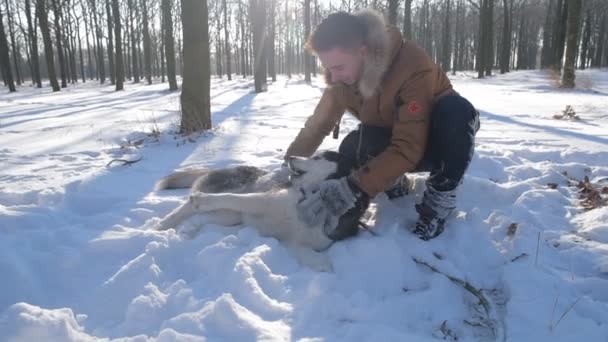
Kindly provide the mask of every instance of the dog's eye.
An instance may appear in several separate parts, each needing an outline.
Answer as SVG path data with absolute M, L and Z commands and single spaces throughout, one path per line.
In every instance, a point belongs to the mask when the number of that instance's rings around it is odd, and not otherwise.
M 319 156 L 315 156 L 311 159 L 314 160 L 319 160 L 322 158 Z

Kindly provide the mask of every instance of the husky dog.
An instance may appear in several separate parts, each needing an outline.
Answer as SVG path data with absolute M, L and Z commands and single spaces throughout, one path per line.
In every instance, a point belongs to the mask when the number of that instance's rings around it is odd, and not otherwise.
M 298 217 L 296 206 L 298 202 L 304 200 L 309 192 L 325 180 L 341 178 L 350 174 L 356 164 L 336 152 L 328 151 L 314 155 L 312 158 L 290 157 L 287 161 L 290 177 L 281 177 L 280 173 L 271 173 L 255 167 L 247 166 L 219 169 L 188 170 L 175 173 L 164 178 L 157 183 L 156 190 L 183 188 L 191 187 L 192 191 L 189 199 L 158 222 L 158 230 L 173 228 L 178 229 L 185 220 L 196 214 L 204 214 L 206 223 L 230 226 L 243 224 L 257 229 L 262 236 L 274 237 L 293 249 L 325 250 L 335 241 L 356 235 L 362 224 L 361 220 L 369 204 L 368 200 L 362 201 L 346 212 L 339 220 L 337 227 L 330 231 L 325 231 L 322 225 L 311 227 L 302 222 Z M 300 261 L 310 265 L 310 261 L 302 260 L 302 255 L 296 255 Z

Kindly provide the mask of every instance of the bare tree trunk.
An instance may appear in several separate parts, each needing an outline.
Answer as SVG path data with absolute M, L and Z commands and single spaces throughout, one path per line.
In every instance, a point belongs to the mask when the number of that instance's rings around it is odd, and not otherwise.
M 2 12 L 0 9 L 0 69 L 4 78 L 5 82 L 8 86 L 10 92 L 15 92 L 16 90 L 15 84 L 12 73 L 10 63 L 10 58 L 7 38 L 5 33 L 4 26 L 2 18 Z
M 38 16 L 40 28 L 43 38 L 46 62 L 47 64 L 47 70 L 50 81 L 53 91 L 60 91 L 60 87 L 57 80 L 54 63 L 54 56 L 51 38 L 48 24 L 47 11 L 45 4 L 45 0 L 37 0 L 36 7 L 36 11 Z
M 258 93 L 263 92 L 267 90 L 267 62 L 265 44 L 264 44 L 266 37 L 266 0 L 251 0 L 250 4 L 252 15 L 251 14 L 252 21 L 253 45 L 254 43 L 253 51 L 255 51 L 254 64 L 255 62 L 254 74 L 255 92 Z M 308 80 L 310 83 L 310 75 L 308 75 L 309 79 Z
M 210 74 L 208 18 L 207 0 L 181 0 L 182 8 L 184 67 L 183 81 L 181 97 L 182 117 L 180 131 L 184 134 L 210 129 L 211 125 L 210 94 Z
M 19 46 L 16 44 L 14 28 L 13 16 L 9 2 L 5 0 L 6 8 L 7 21 L 11 42 L 13 61 L 16 77 L 17 86 L 23 84 L 22 80 L 20 68 L 20 63 L 21 57 L 19 51 Z
M 575 84 L 575 62 L 579 28 L 582 2 L 581 0 L 570 0 L 568 5 L 567 22 L 567 46 L 565 54 L 566 55 L 562 80 L 561 87 L 566 88 L 574 88 Z
M 167 73 L 169 84 L 169 90 L 178 90 L 176 78 L 176 66 L 174 45 L 173 22 L 171 7 L 172 9 L 172 0 L 162 0 L 162 12 L 164 37 L 164 43 L 167 68 Z M 181 0 L 183 5 L 185 0 Z M 183 73 L 181 77 L 184 77 Z
M 221 23 L 220 16 L 220 10 L 216 7 L 216 13 L 218 14 L 216 17 L 216 28 L 215 41 L 216 45 L 215 52 L 216 71 L 218 76 L 221 78 L 223 75 L 222 52 L 221 31 L 220 27 Z M 216 6 L 218 3 L 216 1 Z
M 101 84 L 105 83 L 106 76 L 105 71 L 105 65 L 103 49 L 102 38 L 103 34 L 101 28 L 99 24 L 98 17 L 97 8 L 95 0 L 91 0 L 92 11 L 95 29 L 96 36 L 97 54 L 97 62 L 99 78 Z
M 79 54 L 80 70 L 82 78 L 83 83 L 86 83 L 86 77 L 84 63 L 84 59 L 82 45 L 82 40 L 80 36 L 80 25 L 78 24 L 78 20 L 76 20 L 76 34 L 78 42 Z M 75 13 L 75 5 L 73 9 Z M 85 22 L 86 24 L 86 19 Z
M 148 10 L 146 4 L 147 0 L 141 0 L 142 12 L 143 36 L 144 59 L 145 67 L 145 76 L 147 80 L 148 84 L 152 84 L 152 74 L 151 51 L 151 42 L 149 29 L 148 16 Z
M 120 91 L 124 89 L 124 65 L 123 60 L 121 24 L 120 17 L 120 10 L 118 0 L 112 0 L 112 10 L 114 22 L 113 29 L 114 29 L 115 47 L 116 48 L 115 55 L 116 66 L 115 73 L 115 87 L 116 91 Z
M 494 9 L 494 0 L 486 0 L 488 3 L 487 12 L 487 16 L 485 24 L 486 40 L 487 38 L 486 47 L 487 50 L 485 55 L 487 59 L 485 65 L 485 76 L 492 76 L 492 69 L 494 65 L 494 36 L 493 27 L 494 17 L 493 13 Z
M 140 76 L 138 64 L 138 54 L 137 47 L 138 45 L 135 34 L 134 18 L 133 14 L 134 8 L 132 0 L 128 0 L 130 28 L 131 46 L 132 69 L 133 75 L 133 82 L 138 84 L 140 80 L 139 76 Z
M 310 0 L 304 0 L 304 39 L 308 39 L 311 31 L 310 19 Z M 303 52 L 304 62 L 304 66 L 305 82 L 309 84 L 311 83 L 311 71 L 310 54 L 304 51 Z
M 445 19 L 443 31 L 442 57 L 442 66 L 443 70 L 448 71 L 450 70 L 452 53 L 451 48 L 450 31 L 451 33 L 450 24 L 450 15 L 451 7 L 450 0 L 446 0 Z
M 476 49 L 477 54 L 476 59 L 476 69 L 478 74 L 478 78 L 483 78 L 484 76 L 486 57 L 486 49 L 485 47 L 487 39 L 486 38 L 487 33 L 485 29 L 487 18 L 486 13 L 487 9 L 488 0 L 481 0 L 481 4 L 479 10 L 479 27 L 477 44 Z
M 66 65 L 62 42 L 62 28 L 60 23 L 60 19 L 62 15 L 61 7 L 57 5 L 57 0 L 52 0 L 53 10 L 54 14 L 55 32 L 58 60 L 60 68 L 61 86 L 63 88 L 67 87 Z
M 388 0 L 388 15 L 389 23 L 396 26 L 397 24 L 397 13 L 399 5 L 400 0 Z
M 553 43 L 552 33 L 551 27 L 553 26 L 552 13 L 554 0 L 549 0 L 549 5 L 547 13 L 545 19 L 543 30 L 543 43 L 541 54 L 541 68 L 547 68 L 553 66 L 553 58 L 554 56 L 552 43 Z
M 606 18 L 607 18 L 606 14 L 603 14 L 599 27 L 599 32 L 596 46 L 595 55 L 592 61 L 592 67 L 597 68 L 601 67 L 602 63 L 605 43 L 606 31 L 608 29 L 606 23 Z
M 74 7 L 71 3 L 72 0 L 66 0 L 66 3 L 68 23 L 67 22 L 69 41 L 68 39 L 69 62 L 71 81 L 73 84 L 78 82 L 78 77 L 76 69 L 76 39 L 74 31 L 74 25 L 75 17 L 72 12 L 75 12 Z
M 276 38 L 276 17 L 275 19 L 276 11 L 276 0 L 271 0 L 271 5 L 269 13 L 269 22 L 270 20 L 268 43 L 269 47 L 268 52 L 268 61 L 269 73 L 273 82 L 276 82 L 276 58 L 275 60 L 276 52 L 275 42 Z
M 224 25 L 225 46 L 226 66 L 226 72 L 228 80 L 232 80 L 231 55 L 230 45 L 229 28 L 228 11 L 227 0 L 222 0 L 223 7 Z
M 83 16 L 83 20 L 85 25 L 85 34 L 87 49 L 87 57 L 88 61 L 87 70 L 89 77 L 89 79 L 93 80 L 93 72 L 92 68 L 93 68 L 91 49 L 89 38 L 89 28 L 86 8 L 84 7 L 83 0 L 80 0 L 80 3 Z
M 558 0 L 556 11 L 556 15 L 554 25 L 553 37 L 552 42 L 553 52 L 553 56 L 552 58 L 553 62 L 551 66 L 556 70 L 561 70 L 563 58 L 564 49 L 565 45 L 565 25 L 567 18 L 567 12 L 568 0 Z
M 404 7 L 404 17 L 403 30 L 403 34 L 404 38 L 409 39 L 413 39 L 411 18 L 412 10 L 411 8 L 412 0 L 405 0 Z
M 21 32 L 24 41 L 25 47 L 25 58 L 28 68 L 30 72 L 29 74 L 31 78 L 32 85 L 35 85 L 34 73 L 32 63 L 31 57 L 30 53 L 31 47 L 29 36 L 26 30 L 28 28 L 23 24 L 21 15 L 17 15 L 18 24 L 18 28 Z M 23 81 L 25 84 L 25 75 Z
M 112 16 L 111 11 L 110 0 L 106 0 L 105 2 L 107 21 L 108 38 L 107 39 L 107 49 L 108 55 L 109 73 L 110 81 L 111 85 L 115 85 L 115 73 L 116 75 L 114 64 L 114 54 L 113 33 Z
M 245 22 L 245 13 L 244 13 L 242 1 L 239 1 L 239 17 L 243 19 L 239 21 L 241 22 L 240 23 L 241 41 L 240 39 L 241 47 L 241 58 L 240 63 L 241 61 L 241 67 L 242 77 L 245 78 L 247 73 L 246 62 L 246 45 Z
M 526 56 L 526 45 L 527 45 L 525 37 L 526 15 L 525 13 L 522 13 L 518 32 L 518 38 L 517 59 L 517 63 L 516 70 L 528 69 L 527 61 Z
M 28 26 L 28 34 L 30 43 L 30 47 L 32 64 L 33 78 L 38 88 L 42 87 L 40 71 L 39 62 L 39 57 L 37 40 L 37 36 L 35 32 L 35 28 L 34 24 L 32 20 L 30 0 L 25 0 L 25 12 L 27 20 Z
M 160 38 L 160 58 L 161 78 L 161 82 L 164 83 L 165 81 L 165 36 L 164 19 L 164 15 L 162 9 L 162 0 L 161 1 L 161 24 L 160 31 L 161 29 Z
M 125 64 L 126 78 L 132 81 L 133 77 L 132 69 L 131 46 L 132 42 L 131 41 L 131 30 L 130 19 L 131 15 L 130 13 L 131 9 L 128 7 L 129 15 L 125 14 L 124 35 L 124 39 L 123 37 L 124 42 L 123 44 L 124 48 L 125 60 Z
M 287 77 L 291 79 L 291 74 L 292 66 L 293 62 L 291 56 L 291 39 L 290 41 L 291 36 L 289 23 L 290 23 L 288 8 L 288 1 L 285 1 L 285 20 L 286 30 L 285 34 L 286 38 L 285 48 L 286 52 L 286 69 Z
M 585 69 L 587 65 L 588 52 L 590 39 L 591 39 L 591 10 L 587 8 L 584 27 L 584 31 L 581 50 L 581 57 L 579 65 L 580 69 Z
M 503 0 L 503 28 L 501 45 L 500 64 L 500 73 L 503 74 L 509 72 L 510 55 L 511 49 L 512 25 L 512 11 L 513 1 Z

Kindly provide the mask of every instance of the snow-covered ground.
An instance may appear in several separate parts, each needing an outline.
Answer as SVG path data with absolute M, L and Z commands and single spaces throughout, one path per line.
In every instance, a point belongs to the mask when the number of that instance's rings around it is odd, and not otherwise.
M 146 223 L 169 212 L 186 198 L 187 190 L 153 192 L 154 182 L 175 169 L 191 166 L 221 167 L 246 163 L 272 170 L 279 167 L 285 149 L 313 109 L 324 85 L 318 80 L 310 87 L 300 79 L 279 78 L 264 94 L 252 94 L 252 80 L 212 80 L 213 130 L 199 136 L 184 137 L 174 134 L 179 120 L 179 92 L 166 92 L 167 84 L 141 85 L 127 84 L 124 92 L 87 82 L 57 93 L 22 86 L 17 94 L 0 94 L 0 341 L 85 341 L 108 340 L 133 341 L 424 341 L 441 339 L 531 341 L 608 341 L 608 207 L 583 211 L 575 182 L 586 177 L 600 190 L 608 185 L 608 70 L 578 71 L 578 90 L 559 90 L 549 76 L 541 71 L 517 72 L 477 81 L 470 73 L 451 76 L 456 89 L 481 111 L 482 127 L 478 134 L 476 154 L 459 193 L 458 209 L 444 234 L 430 242 L 419 241 L 404 228 L 415 221 L 414 205 L 424 189 L 424 174 L 415 175 L 415 194 L 391 203 L 383 194 L 376 199 L 370 223 L 376 234 L 362 232 L 358 237 L 332 245 L 328 252 L 334 272 L 317 272 L 298 263 L 277 240 L 262 237 L 250 226 L 235 230 L 212 225 L 190 240 L 172 231 L 158 232 L 144 228 Z M 552 118 L 570 104 L 581 120 L 575 121 Z M 358 123 L 347 117 L 341 127 L 341 138 Z M 339 140 L 327 139 L 322 149 L 337 148 Z M 129 166 L 116 159 L 139 160 Z

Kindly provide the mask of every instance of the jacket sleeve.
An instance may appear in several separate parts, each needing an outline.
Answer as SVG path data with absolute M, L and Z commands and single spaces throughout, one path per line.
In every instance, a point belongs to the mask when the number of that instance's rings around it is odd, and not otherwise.
M 428 63 L 418 66 L 417 71 L 409 76 L 400 88 L 398 101 L 400 105 L 396 110 L 392 132 L 392 138 L 388 147 L 380 154 L 371 160 L 354 174 L 361 188 L 372 197 L 388 188 L 403 173 L 413 171 L 424 156 L 429 132 L 430 117 L 433 101 L 433 68 L 429 59 Z
M 339 95 L 341 87 L 327 87 L 324 92 L 312 115 L 307 120 L 304 126 L 294 140 L 287 149 L 285 157 L 296 156 L 309 157 L 315 152 L 327 135 L 329 135 L 344 113 L 345 109 L 341 102 Z

